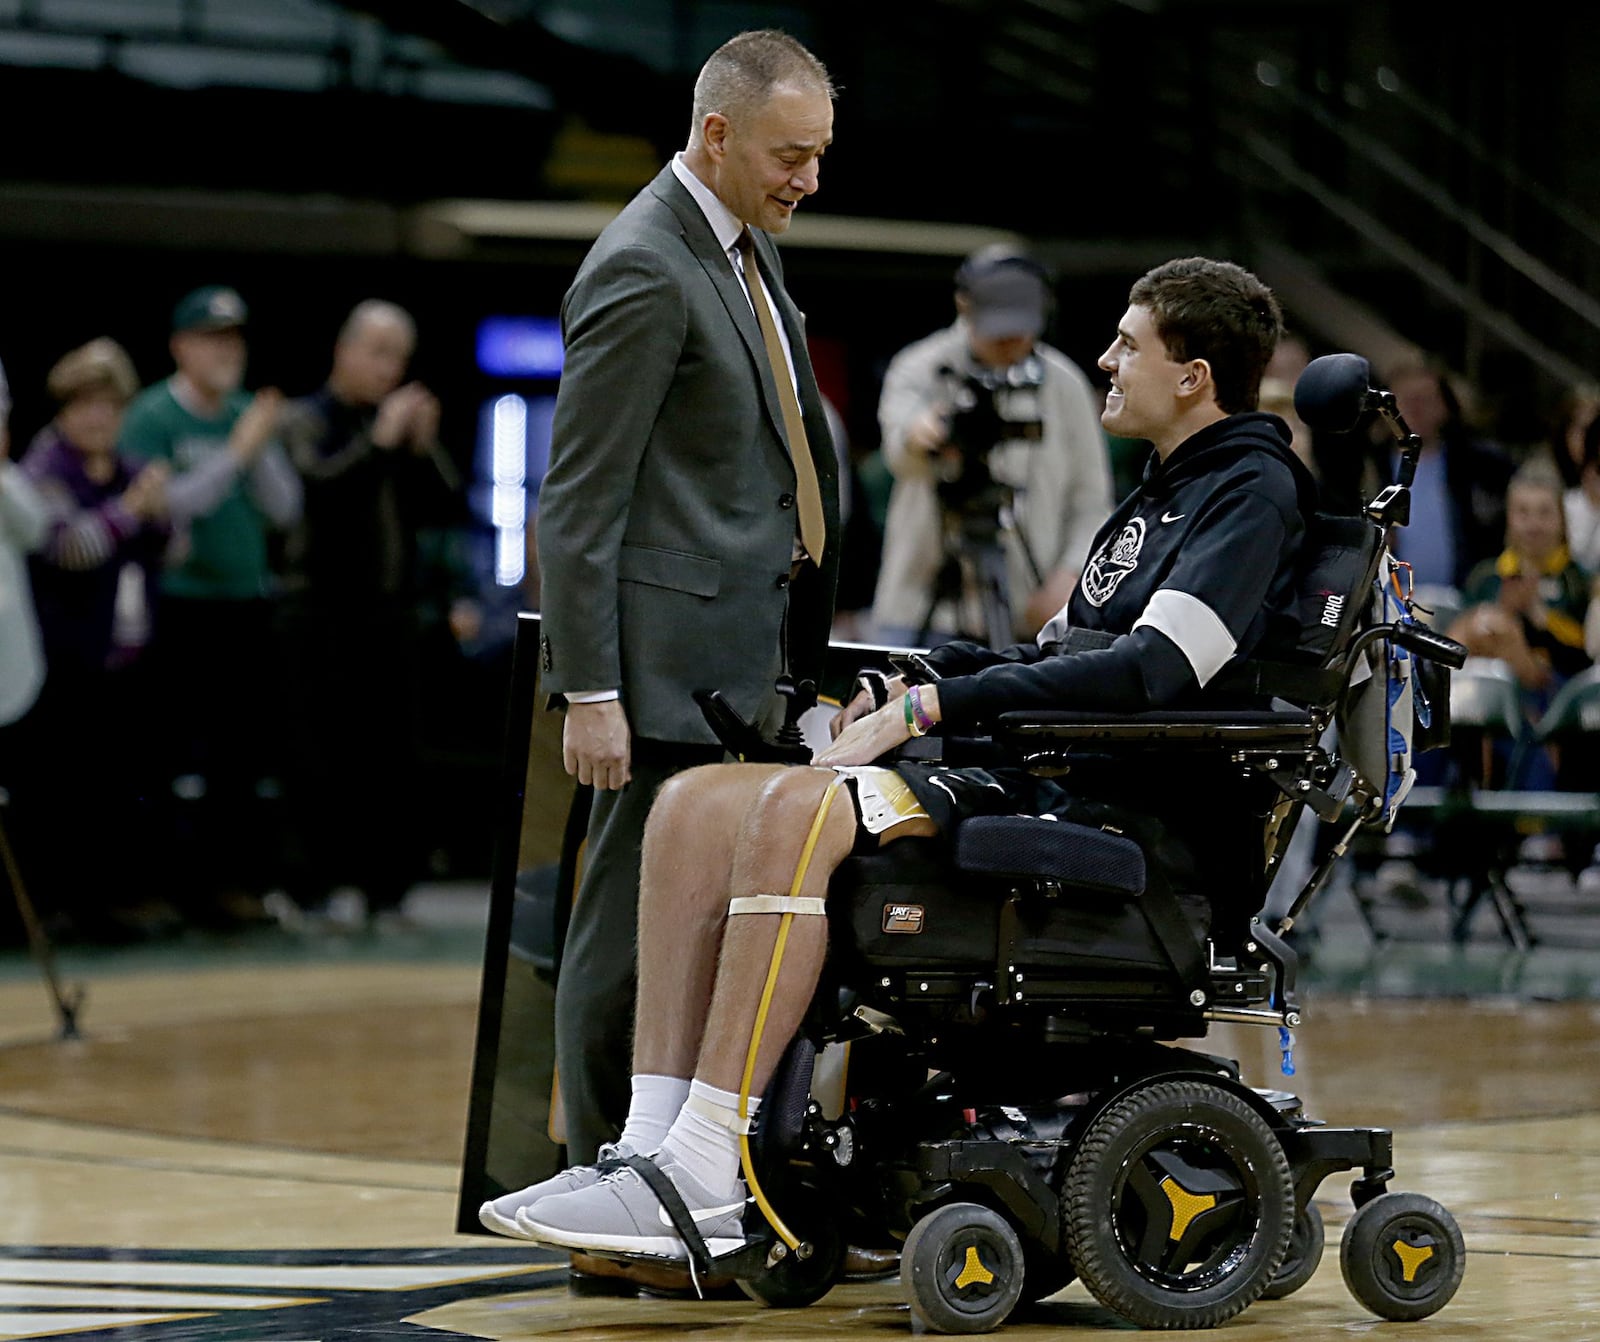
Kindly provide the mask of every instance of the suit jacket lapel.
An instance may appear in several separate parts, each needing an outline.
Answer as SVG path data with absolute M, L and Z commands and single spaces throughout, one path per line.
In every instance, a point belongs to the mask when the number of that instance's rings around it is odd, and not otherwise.
M 687 247 L 713 284 L 748 351 L 759 380 L 767 413 L 779 440 L 787 444 L 781 406 L 761 332 L 750 301 L 700 207 L 668 166 L 661 171 L 651 186 L 655 193 L 678 216 Z M 792 304 L 784 294 L 779 300 L 781 319 L 785 322 L 795 356 L 803 394 L 810 371 L 808 361 L 802 373 L 800 362 L 803 339 L 795 334 L 800 326 Z M 757 231 L 757 255 L 761 250 L 762 238 Z M 768 281 L 768 293 L 775 287 Z

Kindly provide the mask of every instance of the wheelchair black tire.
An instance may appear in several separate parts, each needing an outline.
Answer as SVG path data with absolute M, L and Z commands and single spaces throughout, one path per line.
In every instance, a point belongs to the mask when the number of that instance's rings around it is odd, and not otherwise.
M 1281 1264 L 1262 1294 L 1262 1298 L 1275 1300 L 1285 1298 L 1309 1282 L 1320 1264 L 1325 1249 L 1325 1227 L 1319 1208 L 1309 1202 L 1296 1216 L 1289 1244 Z
M 1292 1178 L 1283 1149 L 1268 1122 L 1241 1096 L 1206 1080 L 1186 1078 L 1151 1082 L 1113 1102 L 1089 1124 L 1069 1163 L 1063 1194 L 1069 1251 L 1078 1276 L 1099 1302 L 1131 1322 L 1147 1328 L 1199 1328 L 1216 1326 L 1239 1313 L 1260 1296 L 1280 1265 L 1289 1242 L 1296 1211 Z M 1186 1187 L 1172 1171 L 1182 1171 L 1193 1188 Z
M 950 1203 L 916 1221 L 902 1249 L 901 1280 L 913 1317 L 929 1331 L 951 1334 L 988 1333 L 1001 1325 L 1014 1309 L 1023 1292 L 1026 1268 L 1020 1239 L 1008 1221 L 996 1211 L 974 1203 Z
M 1359 1207 L 1346 1225 L 1341 1240 L 1340 1265 L 1347 1287 L 1358 1301 L 1381 1318 L 1394 1321 L 1413 1321 L 1428 1317 L 1443 1307 L 1455 1295 L 1465 1271 L 1465 1243 L 1453 1215 L 1433 1199 L 1416 1193 L 1386 1192 Z

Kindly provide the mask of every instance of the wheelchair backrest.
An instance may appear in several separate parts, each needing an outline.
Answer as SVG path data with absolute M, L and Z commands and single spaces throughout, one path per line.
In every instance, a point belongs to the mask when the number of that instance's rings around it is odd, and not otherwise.
M 1318 513 L 1310 519 L 1295 574 L 1293 594 L 1288 610 L 1271 625 L 1252 657 L 1223 669 L 1207 693 L 1214 702 L 1228 702 L 1238 696 L 1281 698 L 1308 710 L 1332 711 L 1343 690 L 1344 654 L 1368 617 L 1372 590 L 1383 561 L 1384 546 L 1381 530 L 1359 516 Z
M 1267 654 L 1292 662 L 1307 663 L 1327 670 L 1341 666 L 1343 655 L 1367 615 L 1371 593 L 1384 559 L 1383 533 L 1367 519 L 1352 515 L 1318 514 L 1311 518 L 1298 567 L 1293 607 L 1294 625 L 1292 640 Z

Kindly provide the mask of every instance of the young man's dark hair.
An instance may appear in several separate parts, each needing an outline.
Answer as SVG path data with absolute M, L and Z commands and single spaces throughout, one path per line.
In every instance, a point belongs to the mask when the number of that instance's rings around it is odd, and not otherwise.
M 1129 304 L 1149 309 L 1168 352 L 1176 362 L 1202 358 L 1211 365 L 1218 406 L 1228 415 L 1256 408 L 1263 374 L 1283 331 L 1282 315 L 1276 297 L 1255 275 L 1231 262 L 1192 257 L 1172 260 L 1145 273 L 1130 289 Z

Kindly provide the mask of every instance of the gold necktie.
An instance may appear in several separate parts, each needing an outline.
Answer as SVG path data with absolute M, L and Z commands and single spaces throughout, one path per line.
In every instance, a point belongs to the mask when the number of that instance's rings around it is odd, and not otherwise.
M 741 233 L 736 244 L 742 256 L 746 285 L 764 340 L 765 348 L 778 391 L 784 424 L 797 480 L 800 541 L 809 558 L 820 567 L 825 543 L 826 526 L 819 482 L 810 450 L 794 388 L 772 313 L 764 296 L 750 231 L 747 227 Z

